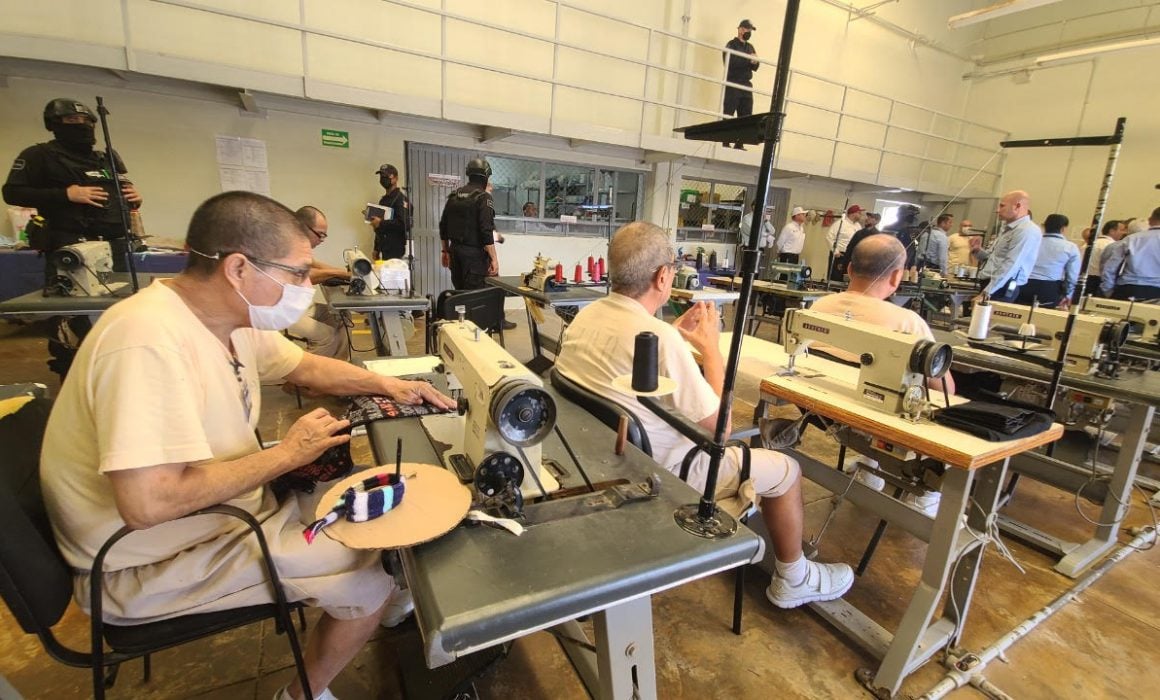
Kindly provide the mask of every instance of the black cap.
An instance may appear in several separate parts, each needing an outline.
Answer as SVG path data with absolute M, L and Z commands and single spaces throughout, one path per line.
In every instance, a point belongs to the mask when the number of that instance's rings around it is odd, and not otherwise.
M 752 31 L 756 31 L 758 29 L 747 19 L 743 19 L 738 26 L 740 28 L 744 28 L 748 29 Z
M 375 174 L 384 175 L 393 175 L 398 176 L 398 171 L 396 167 L 391 164 L 382 164 L 376 172 L 375 170 Z

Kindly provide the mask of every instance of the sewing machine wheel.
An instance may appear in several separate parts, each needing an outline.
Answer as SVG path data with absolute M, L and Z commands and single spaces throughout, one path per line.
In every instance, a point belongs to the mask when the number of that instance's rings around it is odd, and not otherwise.
M 944 375 L 950 368 L 953 354 L 950 344 L 925 340 L 914 345 L 910 360 L 910 370 L 929 378 L 938 378 Z
M 1118 321 L 1106 324 L 1101 335 L 1101 341 L 1109 351 L 1116 352 L 1122 347 L 1127 340 L 1130 328 L 1130 324 L 1125 321 Z
M 555 425 L 557 412 L 553 398 L 542 388 L 521 380 L 516 380 L 503 387 L 496 393 L 491 406 L 492 412 L 492 419 L 504 440 L 514 445 L 525 447 L 535 445 L 544 439 Z
M 922 414 L 927 404 L 926 397 L 926 390 L 924 386 L 915 384 L 906 388 L 903 395 L 901 408 L 904 415 L 912 420 L 918 419 Z
M 84 267 L 84 262 L 80 255 L 72 250 L 66 248 L 61 250 L 56 251 L 51 254 L 51 262 L 57 269 L 64 270 L 76 270 Z
M 486 497 L 492 497 L 504 492 L 510 485 L 513 491 L 518 494 L 524 477 L 524 470 L 520 461 L 512 455 L 505 452 L 497 452 L 486 457 L 476 469 L 473 481 L 476 491 Z

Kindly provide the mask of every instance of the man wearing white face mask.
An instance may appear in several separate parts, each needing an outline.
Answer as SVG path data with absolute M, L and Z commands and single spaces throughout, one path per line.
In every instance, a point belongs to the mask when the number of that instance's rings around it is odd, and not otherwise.
M 83 343 L 56 402 L 45 433 L 41 471 L 43 493 L 61 552 L 75 571 L 87 571 L 104 540 L 125 523 L 138 531 L 112 550 L 105 564 L 105 621 L 137 623 L 270 602 L 270 589 L 256 562 L 252 542 L 230 518 L 208 517 L 177 521 L 182 515 L 225 501 L 250 512 L 262 525 L 288 598 L 323 608 L 325 613 L 308 640 L 304 656 L 315 697 L 331 697 L 325 689 L 378 626 L 382 608 L 396 587 L 375 552 L 350 550 L 327 537 L 305 546 L 303 524 L 314 518 L 311 505 L 292 496 L 279 503 L 267 485 L 274 478 L 315 461 L 327 448 L 349 442 L 348 423 L 319 408 L 296 420 L 277 446 L 263 450 L 255 437 L 263 380 L 284 379 L 331 394 L 384 394 L 404 403 L 428 402 L 446 408 L 455 404 L 425 383 L 381 377 L 347 363 L 304 352 L 278 333 L 300 317 L 314 297 L 309 279 L 312 257 L 309 233 L 282 204 L 249 192 L 226 192 L 203 203 L 193 215 L 186 240 L 191 253 L 186 270 L 171 280 L 160 280 L 105 313 Z M 88 610 L 86 575 L 77 575 L 77 601 Z M 296 680 L 279 697 L 303 698 Z

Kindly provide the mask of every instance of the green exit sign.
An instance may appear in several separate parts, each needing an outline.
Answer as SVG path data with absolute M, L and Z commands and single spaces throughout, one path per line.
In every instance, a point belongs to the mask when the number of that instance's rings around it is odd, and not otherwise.
M 345 131 L 332 130 L 328 129 L 321 129 L 321 143 L 323 146 L 339 148 L 349 148 L 349 132 Z

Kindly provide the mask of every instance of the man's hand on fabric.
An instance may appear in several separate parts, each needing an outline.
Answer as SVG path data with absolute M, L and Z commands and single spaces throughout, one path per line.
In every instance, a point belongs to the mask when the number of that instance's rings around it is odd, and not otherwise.
M 403 380 L 388 378 L 386 395 L 399 403 L 415 405 L 424 402 L 443 409 L 451 409 L 457 405 L 455 401 L 441 393 L 425 381 Z
M 318 408 L 301 417 L 293 423 L 277 447 L 287 452 L 291 463 L 299 466 L 311 463 L 330 447 L 349 442 L 350 434 L 335 434 L 351 425 L 348 420 L 340 420 L 334 417 L 325 408 Z

